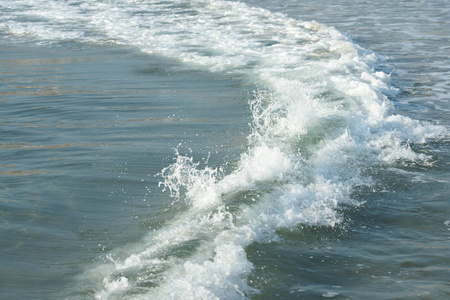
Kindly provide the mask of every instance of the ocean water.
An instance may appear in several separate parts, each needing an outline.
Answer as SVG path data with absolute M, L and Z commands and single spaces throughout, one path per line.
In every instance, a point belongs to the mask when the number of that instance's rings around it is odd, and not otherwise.
M 198 0 L 190 1 L 98 0 L 0 0 L 0 299 L 446 299 L 450 297 L 449 111 L 450 69 L 449 4 L 445 1 L 239 1 Z

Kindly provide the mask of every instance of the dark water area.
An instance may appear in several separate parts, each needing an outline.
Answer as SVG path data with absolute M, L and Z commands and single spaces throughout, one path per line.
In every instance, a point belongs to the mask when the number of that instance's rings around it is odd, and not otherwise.
M 179 150 L 191 153 L 206 161 L 208 155 L 220 153 L 225 157 L 234 157 L 242 147 L 234 137 L 242 136 L 244 144 L 247 126 L 246 103 L 240 100 L 248 93 L 239 80 L 216 75 L 212 77 L 194 70 L 190 71 L 177 70 L 176 64 L 128 50 L 115 48 L 81 47 L 67 45 L 56 48 L 26 44 L 20 45 L 2 44 L 1 49 L 0 71 L 2 86 L 1 99 L 1 166 L 1 226 L 2 270 L 1 274 L 2 298 L 12 299 L 30 295 L 35 299 L 53 298 L 56 292 L 73 283 L 72 276 L 80 272 L 83 267 L 118 245 L 135 241 L 148 232 L 149 227 L 160 227 L 164 222 L 171 201 L 158 186 L 161 177 L 156 175 L 171 162 L 178 144 L 182 144 Z

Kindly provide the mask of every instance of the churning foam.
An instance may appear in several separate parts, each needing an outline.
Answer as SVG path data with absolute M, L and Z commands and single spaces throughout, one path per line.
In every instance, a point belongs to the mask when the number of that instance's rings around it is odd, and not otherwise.
M 250 244 L 278 240 L 277 229 L 296 227 L 300 224 L 333 226 L 341 221 L 336 209 L 342 204 L 359 205 L 351 196 L 355 187 L 371 184 L 371 179 L 363 175 L 365 170 L 377 165 L 411 161 L 426 162 L 430 157 L 413 151 L 409 145 L 447 134 L 443 128 L 429 125 L 395 114 L 388 98 L 397 95 L 387 74 L 376 70 L 377 58 L 375 54 L 360 47 L 335 29 L 315 22 L 303 22 L 238 2 L 210 0 L 178 1 L 37 1 L 7 1 L 7 5 L 14 13 L 2 17 L 0 29 L 3 33 L 31 37 L 48 42 L 67 40 L 95 43 L 119 43 L 136 47 L 145 52 L 178 60 L 188 67 L 237 74 L 261 87 L 248 102 L 252 117 L 252 132 L 248 139 L 248 150 L 242 154 L 235 170 L 227 174 L 220 169 L 202 168 L 192 158 L 176 153 L 176 161 L 162 171 L 163 185 L 176 200 L 190 207 L 168 225 L 150 234 L 147 240 L 122 257 L 110 257 L 110 262 L 90 271 L 86 276 L 99 283 L 95 288 L 97 299 L 117 298 L 188 299 L 241 299 L 258 292 L 246 281 L 253 265 L 247 258 L 245 249 Z

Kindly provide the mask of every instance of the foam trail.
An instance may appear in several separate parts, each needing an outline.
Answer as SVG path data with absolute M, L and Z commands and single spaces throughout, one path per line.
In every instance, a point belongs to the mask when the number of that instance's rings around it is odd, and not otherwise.
M 148 53 L 178 60 L 188 68 L 196 68 L 211 72 L 223 72 L 238 75 L 260 87 L 249 101 L 253 130 L 248 139 L 248 150 L 242 154 L 235 170 L 229 173 L 207 167 L 202 169 L 192 158 L 177 153 L 173 164 L 162 170 L 163 184 L 174 199 L 189 208 L 166 226 L 152 233 L 139 245 L 117 250 L 121 254 L 110 255 L 110 262 L 92 269 L 83 276 L 93 281 L 96 299 L 243 299 L 259 292 L 247 281 L 253 265 L 246 257 L 246 246 L 280 240 L 276 232 L 283 228 L 294 228 L 300 224 L 334 226 L 342 220 L 336 209 L 344 204 L 359 205 L 351 196 L 356 187 L 371 184 L 372 179 L 364 175 L 368 169 L 381 164 L 400 164 L 410 161 L 421 164 L 430 163 L 427 155 L 414 152 L 410 146 L 449 135 L 444 128 L 423 123 L 395 114 L 389 98 L 395 97 L 397 91 L 390 83 L 389 75 L 376 69 L 378 58 L 375 54 L 360 47 L 335 29 L 315 22 L 303 22 L 238 2 L 211 0 L 179 1 L 17 1 L 7 3 L 12 10 L 22 12 L 2 17 L 0 30 L 10 35 L 25 36 L 49 43 L 72 41 L 102 44 L 113 43 L 129 45 Z M 34 17 L 34 22 L 21 21 L 23 16 Z

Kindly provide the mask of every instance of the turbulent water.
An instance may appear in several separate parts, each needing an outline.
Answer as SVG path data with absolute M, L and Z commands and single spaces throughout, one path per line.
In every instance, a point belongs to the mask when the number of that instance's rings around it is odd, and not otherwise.
M 107 0 L 101 1 L 1 0 L 0 5 L 1 77 L 0 149 L 2 267 L 0 297 L 7 299 L 316 299 L 444 299 L 450 296 L 448 159 L 449 65 L 448 5 L 444 1 L 387 3 L 351 1 L 182 1 Z

